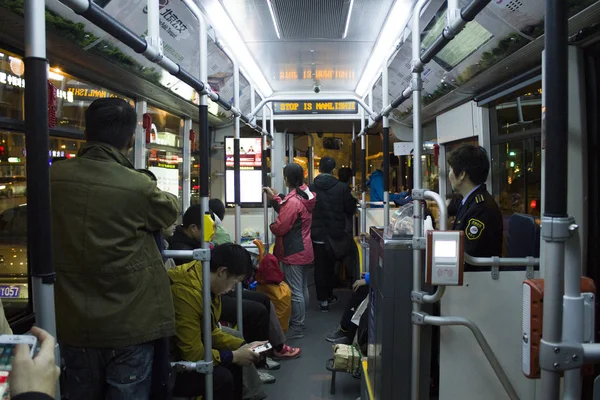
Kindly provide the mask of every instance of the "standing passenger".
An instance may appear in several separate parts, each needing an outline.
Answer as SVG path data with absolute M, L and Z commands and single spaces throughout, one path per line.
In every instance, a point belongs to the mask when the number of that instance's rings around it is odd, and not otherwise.
M 164 359 L 163 339 L 175 334 L 174 312 L 168 276 L 153 233 L 172 225 L 180 212 L 178 198 L 160 190 L 148 175 L 135 170 L 125 155 L 133 144 L 137 118 L 135 110 L 125 101 L 114 98 L 103 98 L 93 102 L 86 111 L 86 141 L 75 158 L 57 163 L 51 167 L 51 192 L 54 248 L 53 253 L 57 277 L 55 290 L 57 331 L 66 368 L 66 381 L 70 399 L 146 399 L 150 397 L 154 358 Z
M 449 171 L 449 178 L 454 192 L 463 196 L 462 201 L 455 202 L 456 208 L 456 218 L 453 225 L 453 230 L 462 230 L 465 234 L 465 253 L 475 257 L 502 256 L 503 228 L 503 222 L 501 213 L 493 197 L 488 193 L 485 183 L 489 174 L 490 164 L 486 151 L 482 147 L 465 144 L 453 151 L 448 157 Z
M 282 265 L 285 280 L 292 290 L 292 311 L 287 338 L 289 340 L 303 337 L 304 322 L 309 300 L 307 268 L 314 262 L 314 255 L 311 237 L 312 212 L 316 203 L 315 195 L 303 182 L 304 172 L 301 166 L 295 163 L 290 163 L 284 169 L 283 173 L 285 185 L 291 190 L 285 197 L 272 188 L 265 188 L 268 198 L 273 201 L 278 214 L 277 220 L 270 227 L 271 231 L 276 237 L 274 254 Z
M 332 174 L 336 166 L 335 160 L 330 157 L 323 157 L 320 162 L 319 167 L 320 174 L 315 178 L 314 183 L 310 188 L 317 195 L 311 232 L 315 255 L 315 268 L 314 275 L 316 289 L 321 311 L 327 312 L 330 305 L 337 303 L 338 299 L 333 293 L 336 280 L 335 273 L 335 267 L 336 261 L 341 261 L 353 252 L 353 236 L 347 232 L 347 218 L 355 215 L 357 203 L 348 185 L 339 181 Z

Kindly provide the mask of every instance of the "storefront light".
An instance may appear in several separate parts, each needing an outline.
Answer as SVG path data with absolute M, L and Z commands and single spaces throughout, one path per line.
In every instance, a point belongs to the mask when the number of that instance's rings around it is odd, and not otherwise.
M 50 70 L 49 69 L 48 74 L 49 79 L 57 81 L 62 81 L 64 80 L 64 76 L 58 73 L 57 73 Z
M 21 159 L 17 157 L 9 157 L 8 160 L 9 163 L 20 163 L 21 161 Z

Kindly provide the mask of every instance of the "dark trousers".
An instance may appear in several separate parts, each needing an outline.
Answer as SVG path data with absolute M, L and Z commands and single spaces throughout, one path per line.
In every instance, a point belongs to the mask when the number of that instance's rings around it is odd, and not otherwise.
M 336 256 L 331 246 L 327 241 L 325 244 L 314 244 L 315 267 L 314 274 L 315 283 L 318 301 L 323 302 L 328 300 L 333 296 L 333 292 L 336 282 L 335 270 Z
M 347 332 L 348 337 L 354 338 L 358 326 L 351 322 L 351 320 L 355 312 L 357 307 L 365 300 L 369 293 L 369 285 L 365 285 L 360 287 L 357 291 L 353 292 L 352 296 L 346 305 L 345 310 L 340 322 L 340 325 L 343 330 Z
M 269 340 L 270 299 L 266 294 L 247 290 L 243 290 L 242 310 L 244 339 L 248 342 Z M 222 309 L 221 320 L 233 324 L 237 324 L 237 312 L 236 295 L 234 291 L 221 297 Z
M 242 368 L 235 365 L 229 365 L 225 366 L 220 364 L 213 368 L 213 391 L 215 400 L 242 400 L 243 381 Z M 205 375 L 193 372 L 185 372 L 177 374 L 173 391 L 173 395 L 179 397 L 192 397 L 205 395 Z
M 67 390 L 70 400 L 96 400 L 113 399 L 117 400 L 142 399 L 149 399 L 152 387 L 152 370 L 155 347 L 155 342 L 141 344 L 120 348 L 106 348 L 74 347 L 66 345 L 61 345 L 61 354 L 65 363 L 65 374 Z

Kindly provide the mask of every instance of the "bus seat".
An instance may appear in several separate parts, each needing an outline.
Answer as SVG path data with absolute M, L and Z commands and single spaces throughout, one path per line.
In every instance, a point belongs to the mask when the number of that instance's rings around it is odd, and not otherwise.
M 506 257 L 529 257 L 527 256 L 539 257 L 540 253 L 540 227 L 539 220 L 531 215 L 515 213 L 509 218 L 506 239 Z

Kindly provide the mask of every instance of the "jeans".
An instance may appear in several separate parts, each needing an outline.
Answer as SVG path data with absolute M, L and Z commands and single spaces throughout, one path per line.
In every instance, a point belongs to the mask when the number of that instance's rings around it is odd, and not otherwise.
M 243 290 L 242 311 L 244 338 L 247 342 L 262 341 L 269 339 L 270 300 L 268 296 L 262 293 Z M 237 306 L 235 292 L 221 296 L 222 309 L 221 320 L 233 324 L 237 323 Z
M 300 329 L 304 327 L 304 323 L 309 302 L 308 277 L 308 271 L 309 265 L 289 265 L 281 262 L 281 269 L 284 273 L 285 281 L 290 287 L 292 294 L 292 309 L 289 326 L 290 330 L 295 329 Z
M 149 399 L 152 386 L 152 368 L 154 353 L 154 342 L 120 348 L 87 348 L 62 345 L 60 350 L 65 363 L 65 371 L 66 385 L 70 400 L 98 400 L 109 399 L 114 400 Z

